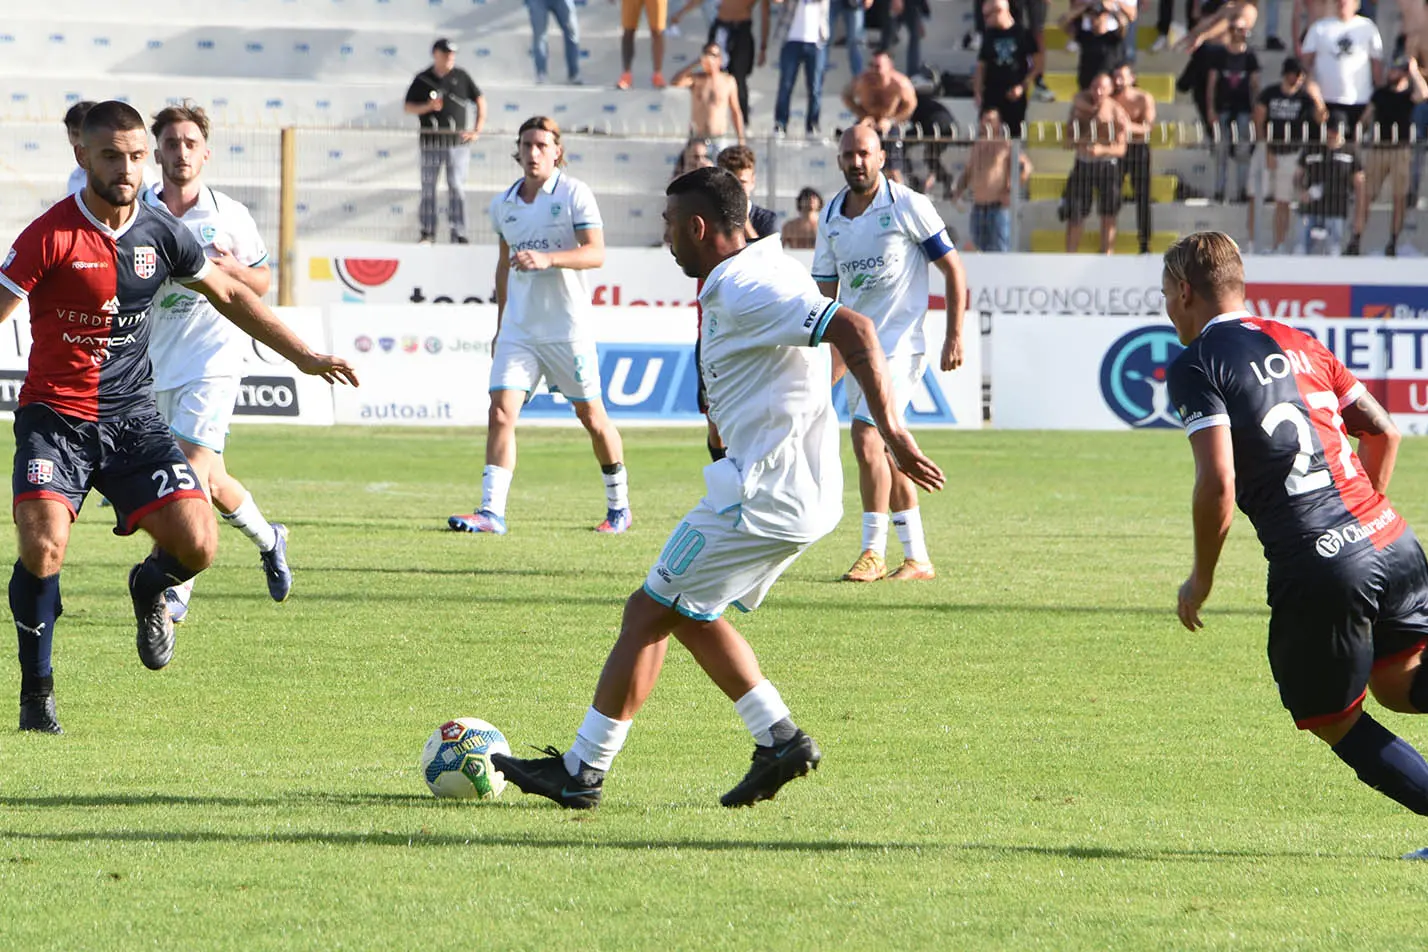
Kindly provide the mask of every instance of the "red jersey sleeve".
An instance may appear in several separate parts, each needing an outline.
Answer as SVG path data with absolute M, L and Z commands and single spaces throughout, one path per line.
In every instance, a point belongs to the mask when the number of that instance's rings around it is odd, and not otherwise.
M 53 244 L 48 238 L 51 228 L 37 220 L 29 225 L 17 238 L 0 265 L 0 285 L 20 297 L 27 299 L 34 288 L 53 265 Z
M 1356 401 L 1367 389 L 1347 367 L 1326 347 L 1316 339 L 1310 338 L 1313 342 L 1311 346 L 1312 359 L 1321 369 L 1338 400 L 1338 409 L 1343 409 Z

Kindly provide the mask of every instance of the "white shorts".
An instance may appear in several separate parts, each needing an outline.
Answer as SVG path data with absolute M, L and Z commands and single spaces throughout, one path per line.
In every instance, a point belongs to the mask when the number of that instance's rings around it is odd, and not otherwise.
M 582 402 L 600 398 L 601 386 L 597 349 L 593 341 L 576 341 L 537 343 L 506 340 L 498 337 L 492 360 L 490 390 L 520 390 L 531 394 L 538 388 L 543 378 L 552 390 L 557 390 L 568 400 Z
M 644 584 L 644 591 L 655 600 L 694 620 L 711 621 L 719 618 L 730 604 L 744 612 L 757 608 L 778 578 L 811 543 L 786 541 L 750 535 L 736 528 L 740 516 L 737 506 L 720 515 L 703 502 L 690 511 L 670 537 Z
M 895 405 L 899 413 L 905 413 L 917 388 L 921 383 L 927 367 L 926 354 L 908 354 L 887 359 L 893 379 Z M 861 388 L 851 374 L 844 374 L 845 390 L 850 416 L 855 420 L 869 424 L 876 424 L 867 409 Z
M 1266 166 L 1266 172 L 1270 182 L 1270 195 L 1276 203 L 1291 203 L 1296 199 L 1295 174 L 1298 167 L 1299 153 L 1295 152 L 1276 156 L 1276 168 L 1270 171 Z
M 241 378 L 230 376 L 202 378 L 178 388 L 156 391 L 155 398 L 159 411 L 176 436 L 190 443 L 222 453 L 239 392 Z

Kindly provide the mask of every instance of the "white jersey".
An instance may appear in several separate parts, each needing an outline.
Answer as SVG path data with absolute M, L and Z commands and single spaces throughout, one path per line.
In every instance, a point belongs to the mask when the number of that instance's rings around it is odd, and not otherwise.
M 513 254 L 523 250 L 550 252 L 577 248 L 576 232 L 603 227 L 599 211 L 588 185 L 557 170 L 529 204 L 519 197 L 524 178 L 493 199 L 490 208 L 491 225 Z M 587 337 L 586 318 L 591 306 L 591 293 L 582 270 L 551 268 L 543 271 L 521 272 L 513 268 L 509 272 L 500 335 L 504 339 L 528 343 L 566 342 Z
M 66 194 L 72 195 L 83 190 L 87 183 L 87 172 L 82 166 L 76 166 L 69 176 Z M 159 172 L 150 166 L 144 165 L 142 175 L 141 190 L 158 188 L 162 182 Z
M 953 250 L 944 223 L 929 199 L 880 175 L 876 196 L 864 213 L 850 219 L 841 213 L 848 189 L 841 189 L 819 217 L 812 270 L 816 282 L 839 282 L 838 300 L 875 321 L 881 346 L 889 358 L 925 353 L 924 321 L 927 313 L 929 262 L 940 259 Z
M 241 376 L 248 336 L 220 313 L 197 291 L 176 282 L 166 282 L 155 295 L 150 313 L 151 338 L 150 359 L 153 366 L 155 390 L 169 390 L 204 377 Z M 265 263 L 269 255 L 252 216 L 243 204 L 206 186 L 201 188 L 197 202 L 181 219 L 206 252 L 226 251 L 243 264 L 254 268 Z M 145 201 L 166 211 L 159 188 L 146 193 Z
M 811 542 L 831 532 L 841 518 L 843 482 L 836 417 L 831 398 L 831 364 L 826 350 L 817 345 L 839 304 L 821 294 L 809 274 L 784 252 L 775 236 L 751 243 L 744 250 L 720 263 L 710 274 L 698 298 L 702 307 L 701 364 L 713 420 L 739 473 L 739 487 L 710 487 L 708 502 L 718 512 L 740 505 L 739 529 L 752 535 L 798 542 Z

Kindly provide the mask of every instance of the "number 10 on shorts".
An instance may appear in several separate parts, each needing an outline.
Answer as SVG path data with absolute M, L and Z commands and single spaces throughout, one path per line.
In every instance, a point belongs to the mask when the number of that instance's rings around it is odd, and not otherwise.
M 705 546 L 705 538 L 702 533 L 691 528 L 688 522 L 682 522 L 668 541 L 660 557 L 660 562 L 672 576 L 682 576 L 694 559 Z

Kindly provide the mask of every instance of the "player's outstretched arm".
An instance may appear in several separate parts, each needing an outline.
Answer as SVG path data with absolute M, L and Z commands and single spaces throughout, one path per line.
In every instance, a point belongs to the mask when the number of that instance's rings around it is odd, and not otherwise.
M 869 318 L 841 305 L 828 324 L 822 339 L 832 345 L 842 357 L 847 369 L 861 387 L 869 410 L 887 447 L 900 469 L 918 486 L 928 492 L 941 489 L 946 479 L 939 467 L 921 452 L 912 436 L 907 430 L 895 405 L 892 378 L 873 323 Z
M 205 295 L 217 310 L 251 337 L 268 346 L 295 365 L 298 369 L 307 374 L 320 376 L 329 383 L 345 383 L 358 386 L 356 372 L 347 361 L 339 357 L 315 353 L 295 334 L 245 285 L 218 268 L 210 268 L 202 279 L 190 285 Z
M 5 287 L 0 286 L 0 322 L 7 320 L 19 305 L 21 298 Z
M 1194 631 L 1204 626 L 1197 614 L 1212 590 L 1215 569 L 1233 518 L 1235 483 L 1233 448 L 1229 426 L 1209 426 L 1194 433 L 1189 437 L 1195 461 L 1196 471 L 1192 500 L 1192 517 L 1194 536 L 1194 560 L 1191 574 L 1179 589 L 1178 616 L 1185 628 Z
M 1347 433 L 1358 438 L 1357 454 L 1366 474 L 1377 491 L 1386 493 L 1395 465 L 1401 435 L 1387 411 L 1368 393 L 1362 393 L 1355 402 L 1344 408 L 1340 413 Z

